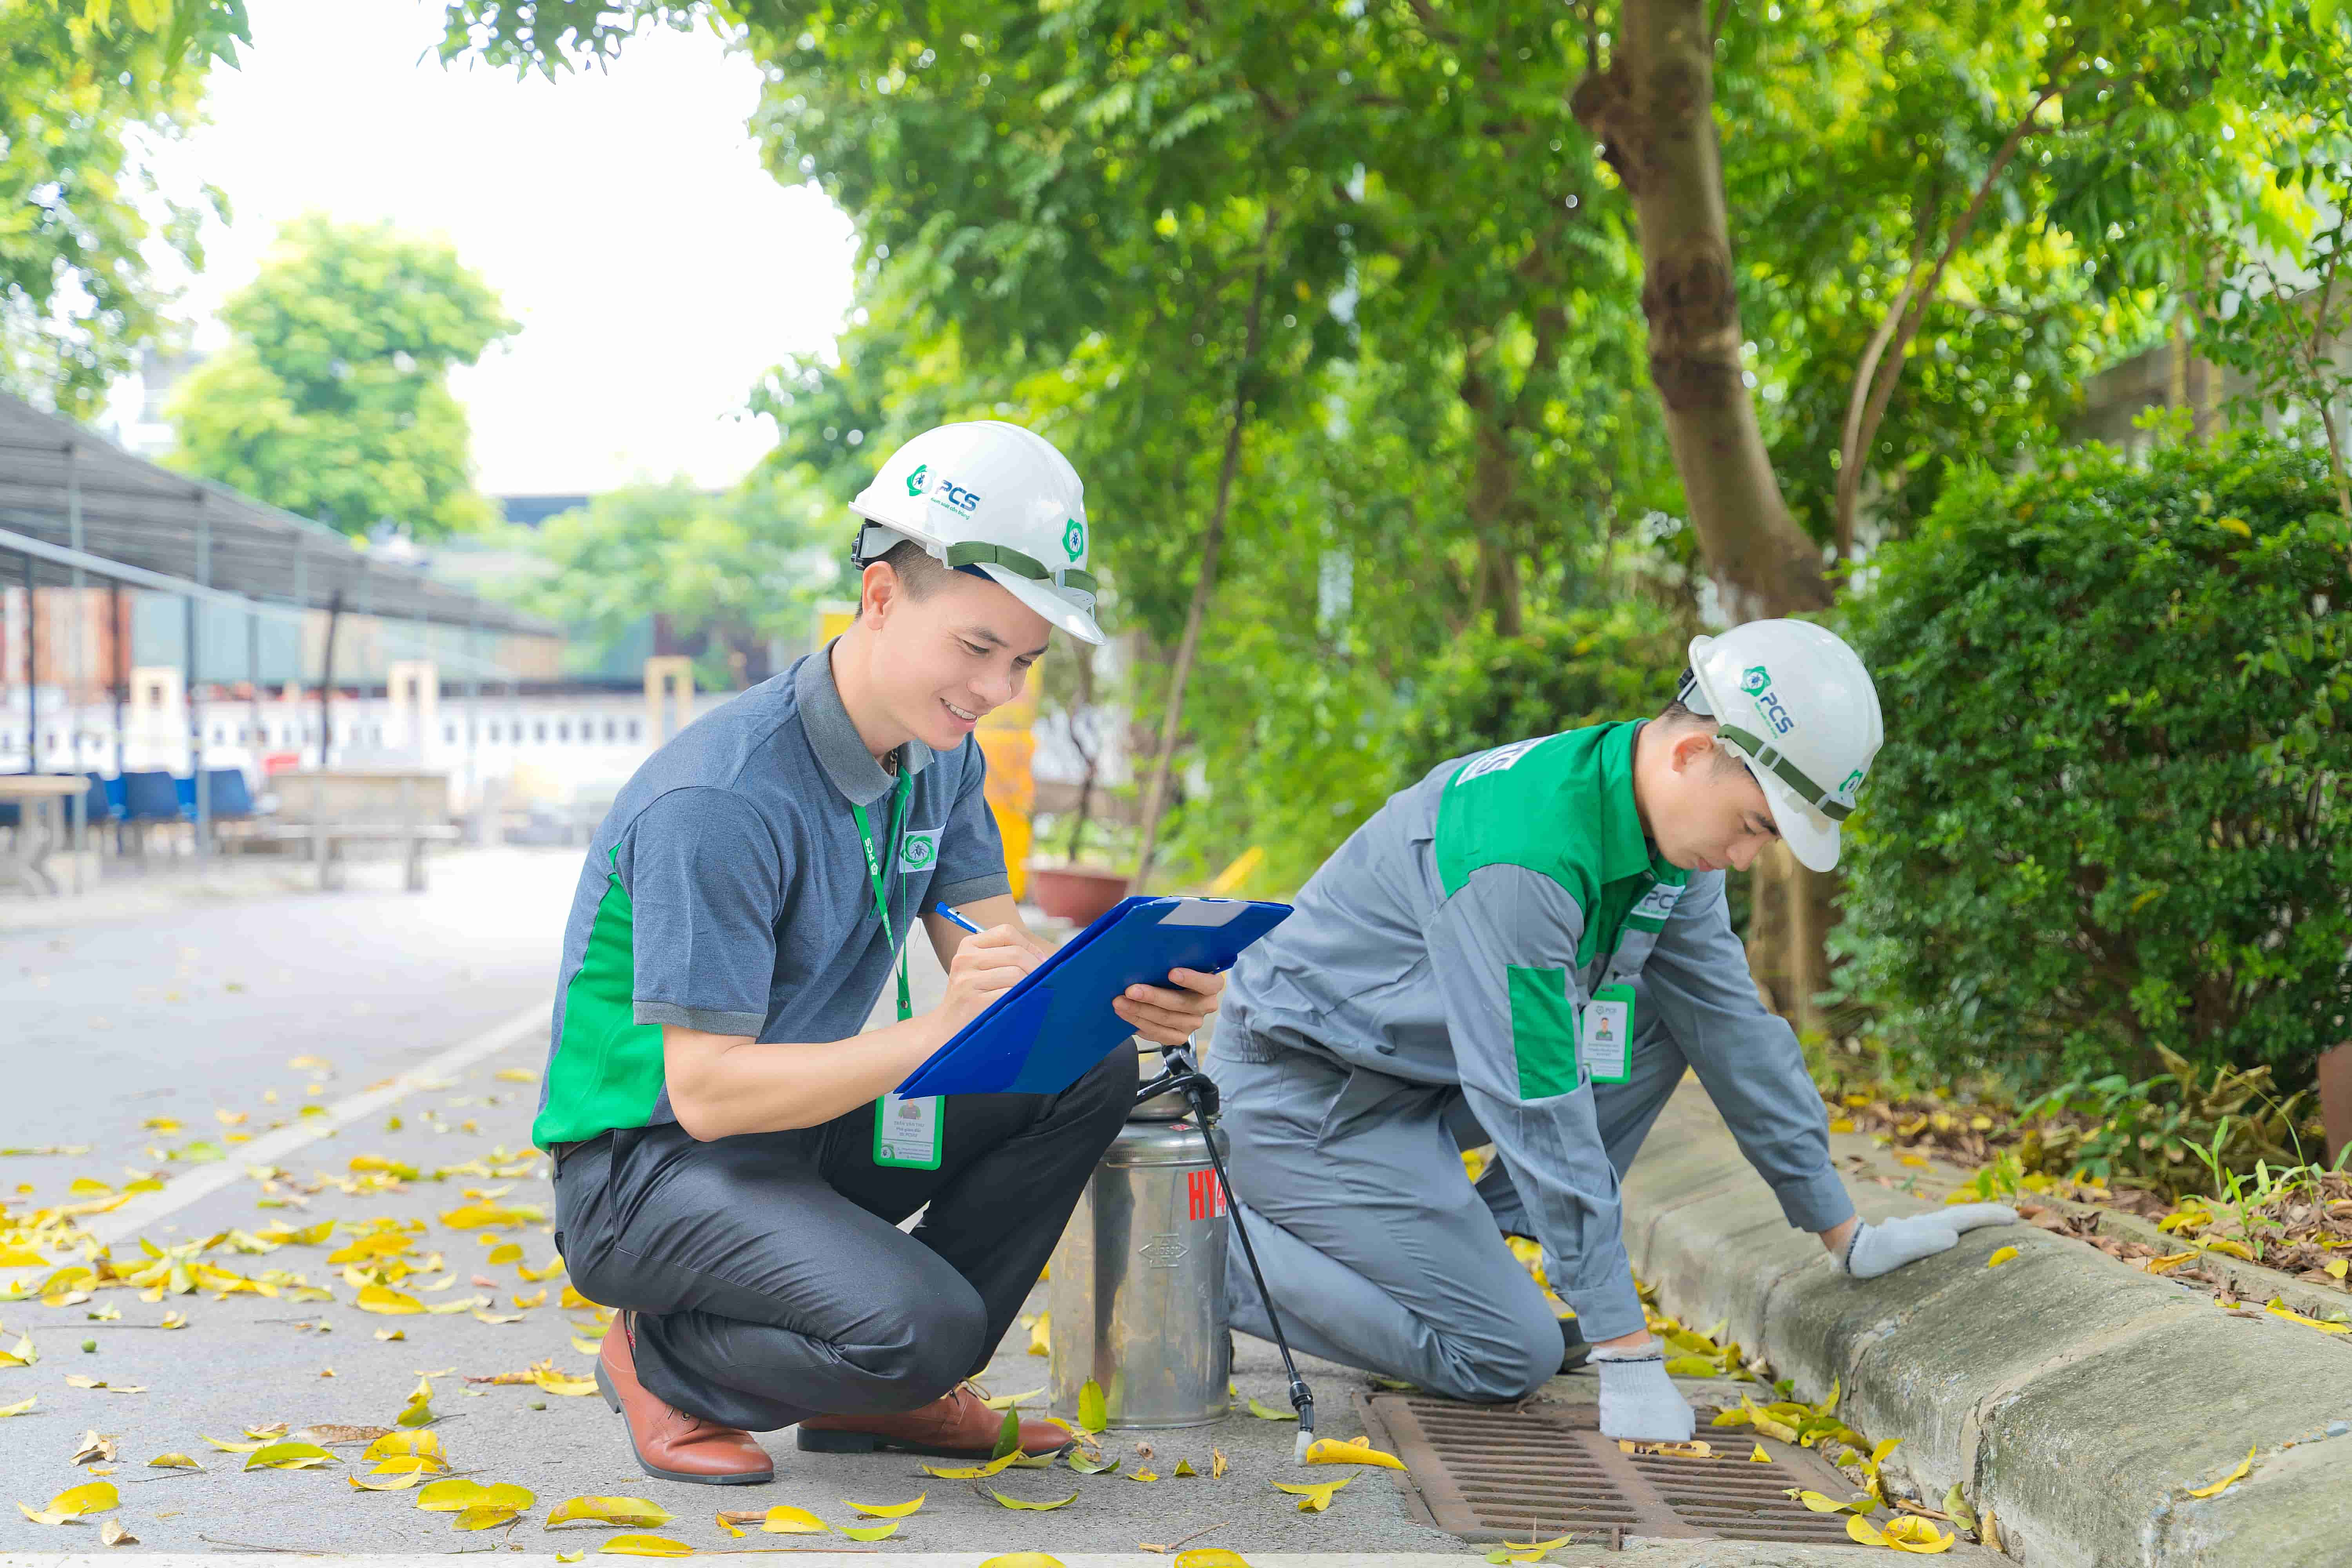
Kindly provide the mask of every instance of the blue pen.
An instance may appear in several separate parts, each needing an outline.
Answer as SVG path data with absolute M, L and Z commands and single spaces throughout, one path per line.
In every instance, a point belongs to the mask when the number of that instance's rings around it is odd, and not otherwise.
M 936 911 L 960 928 L 972 934 L 983 934 L 982 929 L 957 911 L 942 902 L 934 906 Z

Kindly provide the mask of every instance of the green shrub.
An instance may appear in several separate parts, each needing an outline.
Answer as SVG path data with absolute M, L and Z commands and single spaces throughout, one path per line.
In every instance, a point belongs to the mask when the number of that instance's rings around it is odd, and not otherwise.
M 2068 455 L 2053 472 L 1962 476 L 1916 537 L 1881 551 L 1871 580 L 1847 602 L 1848 634 L 1876 678 L 1890 734 L 1847 837 L 1842 988 L 1876 1009 L 1889 1045 L 1945 1073 L 1990 1070 L 2022 1088 L 2116 1071 L 2141 1079 L 2163 1071 L 2160 1045 L 2197 1066 L 2269 1067 L 2284 1089 L 2308 1082 L 2316 1051 L 2346 1037 L 2352 1006 L 2352 745 L 2337 718 L 2352 702 L 2352 647 L 2343 607 L 2351 531 L 2334 509 L 2324 462 L 2308 452 L 2253 438 L 2215 447 L 2158 449 L 2143 468 L 2104 447 Z
M 1685 642 L 1665 613 L 1645 601 L 1629 599 L 1531 619 L 1522 636 L 1501 637 L 1486 623 L 1462 635 L 1426 671 L 1400 725 L 1394 789 L 1406 786 L 1445 760 L 1514 740 L 1656 713 L 1672 698 L 1685 664 Z

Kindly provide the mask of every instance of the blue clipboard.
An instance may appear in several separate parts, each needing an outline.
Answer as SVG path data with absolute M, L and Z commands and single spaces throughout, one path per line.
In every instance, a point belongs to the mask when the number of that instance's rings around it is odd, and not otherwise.
M 898 1086 L 900 1097 L 997 1092 L 1056 1093 L 1071 1086 L 1135 1032 L 1110 1006 L 1130 984 L 1164 985 L 1170 971 L 1181 967 L 1216 973 L 1231 967 L 1242 952 L 1293 912 L 1286 904 L 1204 898 L 1129 897 L 1114 906 L 1006 991 Z

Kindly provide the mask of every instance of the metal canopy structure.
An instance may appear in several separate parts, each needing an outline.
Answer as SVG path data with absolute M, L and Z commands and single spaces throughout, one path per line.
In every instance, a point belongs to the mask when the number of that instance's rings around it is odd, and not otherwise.
M 63 552 L 79 552 L 242 598 L 325 609 L 340 591 L 344 609 L 393 621 L 425 622 L 493 633 L 560 637 L 560 626 L 435 580 L 416 566 L 373 555 L 335 530 L 255 500 L 226 487 L 170 470 L 123 451 L 99 435 L 12 396 L 0 395 L 0 529 L 55 547 L 61 553 L 32 552 L 30 569 L 37 586 L 68 586 L 83 581 Z

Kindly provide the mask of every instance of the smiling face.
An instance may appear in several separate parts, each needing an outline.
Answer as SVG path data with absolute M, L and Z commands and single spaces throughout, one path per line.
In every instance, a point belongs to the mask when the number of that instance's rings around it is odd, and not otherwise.
M 1049 623 L 997 584 L 968 573 L 951 572 L 913 546 L 901 546 L 865 570 L 862 620 L 874 633 L 867 667 L 871 694 L 895 727 L 940 751 L 954 750 L 989 711 L 1019 696 L 1030 668 L 1047 648 Z
M 1666 718 L 1646 724 L 1640 733 L 1636 761 L 1637 800 L 1647 834 L 1667 861 L 1687 871 L 1747 870 L 1759 852 L 1779 836 L 1763 791 L 1747 766 L 1717 745 L 1713 725 L 1703 721 Z

